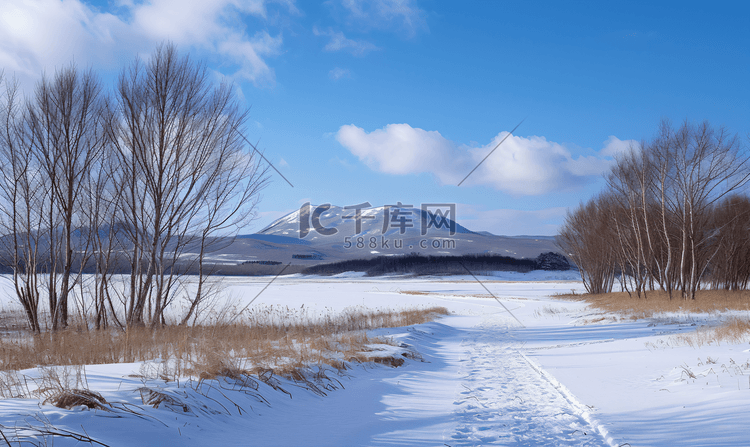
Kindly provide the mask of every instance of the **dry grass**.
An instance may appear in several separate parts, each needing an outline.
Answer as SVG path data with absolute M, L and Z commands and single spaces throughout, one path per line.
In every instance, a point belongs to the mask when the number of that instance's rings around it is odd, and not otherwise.
M 676 346 L 688 346 L 696 348 L 706 345 L 726 343 L 742 343 L 747 342 L 750 337 L 750 319 L 733 317 L 728 320 L 719 326 L 714 328 L 704 327 L 700 328 L 693 332 L 686 334 L 681 334 L 668 337 L 664 344 L 671 347 Z M 710 356 L 706 363 L 716 363 Z
M 395 367 L 404 363 L 404 358 L 418 358 L 418 354 L 392 348 L 379 355 L 381 345 L 392 343 L 389 339 L 368 336 L 366 330 L 423 323 L 448 313 L 447 308 L 435 307 L 397 311 L 354 308 L 336 314 L 310 315 L 306 310 L 276 307 L 250 311 L 241 316 L 241 322 L 196 326 L 170 326 L 157 330 L 135 328 L 125 332 L 113 330 L 99 331 L 71 330 L 33 335 L 6 324 L 0 326 L 0 398 L 37 398 L 43 403 L 67 409 L 83 407 L 101 411 L 124 411 L 143 417 L 137 410 L 121 402 L 109 402 L 98 392 L 89 389 L 85 366 L 44 366 L 49 365 L 78 365 L 142 361 L 139 377 L 144 385 L 138 388 L 143 404 L 180 413 L 213 414 L 247 411 L 220 390 L 238 390 L 262 403 L 270 405 L 259 389 L 259 382 L 292 397 L 285 387 L 303 388 L 321 396 L 343 386 L 336 376 L 341 375 L 351 362 L 375 362 Z M 49 445 L 56 438 L 64 438 L 91 445 L 106 445 L 84 434 L 54 427 L 47 419 L 38 419 L 24 425 L 0 426 L 0 434 L 7 445 Z M 151 379 L 176 380 L 177 389 L 152 385 Z M 211 390 L 218 391 L 229 404 L 225 405 L 207 395 Z M 39 368 L 27 375 L 19 369 Z M 191 379 L 182 382 L 182 390 L 179 379 L 187 376 Z M 201 395 L 219 405 L 213 407 Z M 279 381 L 278 375 L 285 377 L 289 382 Z
M 750 291 L 701 290 L 697 292 L 695 300 L 686 300 L 679 298 L 679 292 L 675 292 L 675 297 L 670 300 L 666 292 L 658 291 L 647 292 L 646 298 L 639 298 L 634 295 L 630 296 L 625 292 L 619 292 L 604 294 L 566 294 L 554 296 L 568 300 L 585 301 L 593 307 L 606 312 L 615 313 L 625 317 L 638 318 L 648 318 L 660 313 L 680 312 L 703 313 L 715 313 L 729 311 L 750 311 Z
M 396 311 L 353 308 L 334 315 L 312 316 L 303 309 L 292 309 L 284 307 L 268 307 L 245 314 L 241 322 L 208 326 L 171 326 L 156 330 L 133 328 L 126 332 L 113 330 L 101 331 L 72 330 L 34 335 L 18 331 L 5 335 L 0 341 L 0 370 L 11 371 L 48 365 L 77 365 L 151 361 L 153 371 L 144 371 L 144 375 L 169 379 L 186 375 L 207 378 L 226 375 L 233 370 L 237 376 L 247 373 L 258 374 L 264 370 L 272 369 L 278 374 L 286 375 L 298 369 L 312 365 L 327 365 L 342 369 L 346 362 L 387 361 L 367 353 L 377 344 L 388 343 L 386 339 L 367 336 L 366 330 L 423 323 L 447 313 L 447 309 L 436 307 Z M 4 380 L 8 395 L 13 395 L 14 379 L 8 375 Z M 65 389 L 77 389 L 74 385 Z
M 716 337 L 720 340 L 735 343 L 741 342 L 746 340 L 746 336 L 750 331 L 750 319 L 734 317 L 715 329 Z
M 633 319 L 649 318 L 666 313 L 693 313 L 716 314 L 732 311 L 750 311 L 750 291 L 701 290 L 697 292 L 695 301 L 675 297 L 670 300 L 667 293 L 662 291 L 647 292 L 646 298 L 638 298 L 634 293 L 631 297 L 625 292 L 620 292 L 605 294 L 575 294 L 555 295 L 555 297 L 570 300 L 583 301 L 602 311 Z M 659 346 L 650 343 L 653 347 L 674 346 L 686 346 L 697 347 L 725 342 L 738 343 L 747 341 L 750 337 L 750 319 L 745 318 L 731 317 L 717 327 L 703 327 L 687 334 L 674 335 L 658 342 Z M 592 323 L 605 320 L 604 316 L 600 318 L 586 321 Z M 674 292 L 677 297 L 679 292 Z

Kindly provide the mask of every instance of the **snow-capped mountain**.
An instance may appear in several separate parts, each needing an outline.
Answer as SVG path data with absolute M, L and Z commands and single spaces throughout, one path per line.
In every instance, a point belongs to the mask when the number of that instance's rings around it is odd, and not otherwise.
M 358 210 L 353 207 L 307 205 L 277 220 L 258 233 L 239 236 L 228 242 L 225 247 L 211 253 L 207 259 L 222 265 L 222 272 L 233 273 L 231 266 L 237 266 L 236 274 L 243 274 L 245 266 L 268 270 L 267 274 L 276 274 L 285 265 L 290 264 L 287 274 L 315 264 L 376 257 L 415 254 L 426 256 L 451 256 L 491 254 L 516 258 L 535 258 L 542 253 L 560 251 L 550 237 L 514 237 L 498 236 L 485 232 L 473 232 L 456 222 L 455 210 L 448 205 L 417 207 L 401 205 L 396 206 L 362 207 Z

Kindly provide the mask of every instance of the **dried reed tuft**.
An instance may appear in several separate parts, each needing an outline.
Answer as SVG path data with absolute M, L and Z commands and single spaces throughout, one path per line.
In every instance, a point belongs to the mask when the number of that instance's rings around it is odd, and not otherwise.
M 188 405 L 177 397 L 158 389 L 147 387 L 142 387 L 137 390 L 140 394 L 143 404 L 151 406 L 157 409 L 161 407 L 164 407 L 173 411 L 179 410 L 178 412 L 188 413 L 191 412 L 189 404 Z
M 103 396 L 97 392 L 86 389 L 62 389 L 54 393 L 43 402 L 44 404 L 51 403 L 58 408 L 69 409 L 80 406 L 85 406 L 91 409 L 98 409 L 108 411 L 109 404 Z

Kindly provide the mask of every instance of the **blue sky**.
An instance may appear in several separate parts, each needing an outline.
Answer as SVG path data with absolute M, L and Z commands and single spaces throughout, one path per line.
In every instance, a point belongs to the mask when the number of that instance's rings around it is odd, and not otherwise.
M 747 147 L 750 141 L 750 6 L 744 2 L 471 2 L 384 0 L 339 0 L 324 2 L 205 0 L 98 1 L 64 0 L 0 0 L 0 69 L 16 76 L 27 90 L 46 72 L 71 62 L 99 70 L 106 79 L 138 55 L 148 55 L 158 43 L 171 39 L 181 51 L 204 60 L 218 78 L 230 79 L 251 111 L 246 133 L 294 186 L 274 173 L 259 206 L 259 219 L 242 232 L 255 231 L 306 202 L 351 205 L 369 201 L 374 206 L 394 204 L 458 203 L 457 220 L 468 228 L 503 234 L 554 234 L 568 209 L 597 193 L 613 156 L 632 142 L 653 136 L 662 117 L 674 122 L 707 120 L 740 135 Z M 455 185 L 520 121 L 524 123 L 459 187 Z

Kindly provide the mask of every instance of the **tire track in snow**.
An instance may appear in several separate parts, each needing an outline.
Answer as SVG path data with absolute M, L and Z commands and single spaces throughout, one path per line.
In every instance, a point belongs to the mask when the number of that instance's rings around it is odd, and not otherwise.
M 498 320 L 486 321 L 461 342 L 465 355 L 461 359 L 459 392 L 453 404 L 456 423 L 455 431 L 444 436 L 445 444 L 450 446 L 501 445 L 600 446 L 609 444 L 583 416 L 581 410 L 547 379 L 517 350 L 505 324 Z

